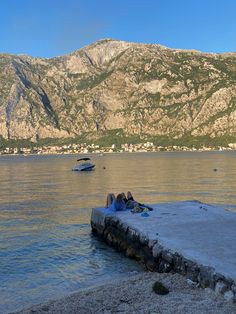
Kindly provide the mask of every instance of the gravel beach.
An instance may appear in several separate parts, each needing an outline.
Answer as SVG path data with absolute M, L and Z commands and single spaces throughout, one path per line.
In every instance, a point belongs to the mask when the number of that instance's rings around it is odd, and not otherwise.
M 236 314 L 236 304 L 231 301 L 227 301 L 220 295 L 217 296 L 211 289 L 202 289 L 192 285 L 188 282 L 186 278 L 178 274 L 162 273 L 148 273 L 137 274 L 125 279 L 110 281 L 101 285 L 79 291 L 63 298 L 34 306 L 16 313 L 21 314 L 43 313 L 54 314 L 71 314 L 76 313 L 80 314 L 97 313 L 120 313 L 179 314 Z M 171 291 L 166 295 L 158 295 L 152 290 L 152 286 L 156 281 L 160 281 Z

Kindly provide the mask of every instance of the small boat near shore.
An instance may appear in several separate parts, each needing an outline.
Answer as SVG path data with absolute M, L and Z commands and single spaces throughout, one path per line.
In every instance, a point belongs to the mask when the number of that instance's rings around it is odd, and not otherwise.
M 83 157 L 85 158 L 80 158 L 76 161 L 80 163 L 73 168 L 72 167 L 72 171 L 90 171 L 94 169 L 95 168 L 95 164 L 91 163 L 90 160 L 92 160 L 88 157 Z

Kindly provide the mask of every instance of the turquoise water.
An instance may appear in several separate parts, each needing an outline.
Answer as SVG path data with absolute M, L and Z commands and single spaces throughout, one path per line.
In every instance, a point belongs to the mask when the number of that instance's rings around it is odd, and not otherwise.
M 91 234 L 90 223 L 91 208 L 105 205 L 106 193 L 131 190 L 136 198 L 141 202 L 152 203 L 192 199 L 197 199 L 204 202 L 217 204 L 231 210 L 236 210 L 236 173 L 235 152 L 193 152 L 167 153 L 157 153 L 117 154 L 93 155 L 93 161 L 96 165 L 96 170 L 88 173 L 79 173 L 71 171 L 78 156 L 0 156 L 0 296 L 0 313 L 6 313 L 24 308 L 34 304 L 57 298 L 101 281 L 122 276 L 128 276 L 143 270 L 142 266 L 135 262 L 126 258 L 105 245 Z

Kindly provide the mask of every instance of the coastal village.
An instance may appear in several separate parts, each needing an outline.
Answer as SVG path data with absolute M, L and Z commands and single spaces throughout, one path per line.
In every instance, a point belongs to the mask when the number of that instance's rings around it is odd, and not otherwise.
M 232 150 L 236 150 L 236 143 L 231 143 L 226 147 L 219 146 L 215 147 L 208 147 L 204 146 L 199 149 L 194 147 L 180 146 L 157 146 L 150 142 L 144 142 L 146 143 L 132 144 L 122 144 L 119 148 L 114 144 L 108 147 L 100 147 L 99 145 L 82 143 L 83 144 L 71 144 L 60 146 L 44 146 L 27 148 L 25 147 L 18 148 L 16 147 L 14 148 L 8 147 L 0 149 L 0 155 L 14 155 L 21 154 L 25 155 L 34 154 L 78 154 L 99 153 L 97 154 L 106 153 L 112 153 L 114 152 L 119 153 L 126 152 L 130 153 L 135 152 L 149 152 L 172 151 L 210 151 L 215 150 L 219 151 Z

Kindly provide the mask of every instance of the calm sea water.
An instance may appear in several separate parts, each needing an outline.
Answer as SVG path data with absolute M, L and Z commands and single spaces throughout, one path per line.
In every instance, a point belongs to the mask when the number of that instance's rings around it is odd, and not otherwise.
M 91 234 L 90 223 L 91 208 L 104 205 L 107 192 L 117 192 L 131 190 L 138 201 L 149 203 L 183 200 L 197 199 L 203 202 L 217 204 L 231 210 L 236 210 L 236 152 L 190 152 L 168 153 L 158 153 L 116 154 L 95 155 L 91 156 L 96 165 L 96 170 L 88 173 L 80 173 L 71 171 L 78 156 L 0 156 L 0 313 L 6 313 L 48 300 L 54 299 L 77 290 L 117 276 L 127 276 L 144 269 L 135 262 L 124 257 L 102 243 Z

